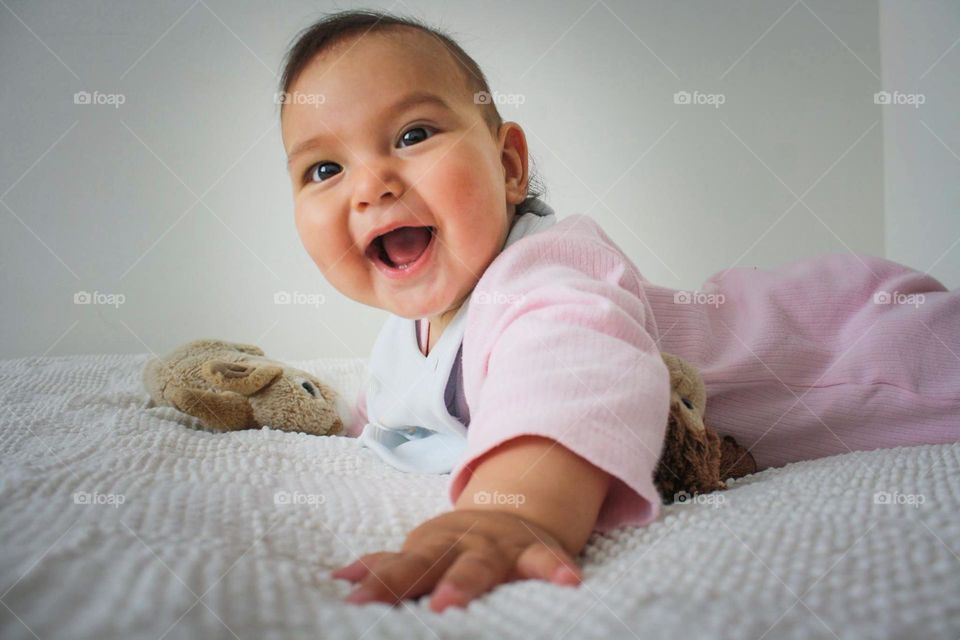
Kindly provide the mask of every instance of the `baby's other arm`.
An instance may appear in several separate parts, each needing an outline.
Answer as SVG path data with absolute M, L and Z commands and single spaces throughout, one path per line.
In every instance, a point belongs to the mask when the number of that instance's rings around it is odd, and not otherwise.
M 512 514 L 539 525 L 554 535 L 571 555 L 576 556 L 584 546 L 592 531 L 609 486 L 610 475 L 551 438 L 536 436 L 520 436 L 503 443 L 480 458 L 466 486 L 454 505 L 456 510 L 495 510 Z

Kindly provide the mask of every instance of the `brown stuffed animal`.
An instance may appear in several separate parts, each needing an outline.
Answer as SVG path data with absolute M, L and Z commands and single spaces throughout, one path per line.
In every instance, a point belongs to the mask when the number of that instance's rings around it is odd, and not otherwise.
M 310 374 L 264 357 L 264 352 L 256 346 L 208 339 L 201 339 L 182 345 L 164 357 L 151 359 L 143 370 L 143 382 L 153 401 L 159 405 L 171 406 L 200 420 L 205 427 L 219 431 L 228 431 L 268 426 L 280 430 L 301 432 L 317 435 L 335 435 L 343 430 L 343 424 L 336 408 L 339 396 L 332 389 Z
M 665 503 L 672 503 L 678 494 L 691 495 L 725 489 L 724 479 L 741 477 L 757 471 L 754 457 L 730 435 L 721 439 L 716 432 L 705 424 L 706 393 L 701 374 L 692 364 L 673 354 L 660 353 L 670 372 L 671 396 L 668 423 L 663 449 L 654 476 L 654 483 Z

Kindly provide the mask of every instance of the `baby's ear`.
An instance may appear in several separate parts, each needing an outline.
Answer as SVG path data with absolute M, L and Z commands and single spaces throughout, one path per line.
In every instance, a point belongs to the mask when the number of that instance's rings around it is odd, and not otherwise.
M 251 396 L 269 385 L 283 373 L 282 367 L 271 365 L 259 365 L 251 363 L 233 362 L 221 360 L 209 360 L 201 367 L 201 374 L 208 383 L 217 388 L 238 393 L 245 396 Z

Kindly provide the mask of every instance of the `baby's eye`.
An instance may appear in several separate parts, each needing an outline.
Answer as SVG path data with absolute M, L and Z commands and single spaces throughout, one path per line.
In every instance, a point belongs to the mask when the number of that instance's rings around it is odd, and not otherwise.
M 307 171 L 306 178 L 308 181 L 315 182 L 320 182 L 324 181 L 328 178 L 334 176 L 341 171 L 338 164 L 330 162 L 322 162 L 311 166 Z M 338 167 L 334 172 L 323 171 L 324 167 Z
M 430 136 L 425 137 L 414 132 L 425 132 L 428 130 L 434 130 L 430 127 L 424 126 L 418 126 L 408 129 L 401 137 L 400 143 L 405 142 L 415 144 Z

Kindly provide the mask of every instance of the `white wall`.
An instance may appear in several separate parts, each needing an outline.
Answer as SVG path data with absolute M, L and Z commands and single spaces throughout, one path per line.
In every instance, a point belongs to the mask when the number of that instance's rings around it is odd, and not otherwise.
M 890 259 L 913 266 L 936 277 L 949 289 L 960 287 L 960 79 L 960 4 L 953 0 L 907 3 L 884 0 L 880 3 L 883 80 L 884 90 L 915 98 L 900 98 L 902 104 L 891 104 L 883 108 L 886 209 L 886 254 Z
M 294 32 L 337 4 L 310 2 L 267 3 L 227 1 L 47 3 L 7 1 L 0 9 L 0 140 L 0 244 L 2 248 L 0 357 L 101 352 L 160 352 L 191 338 L 213 336 L 258 343 L 276 358 L 366 355 L 385 314 L 350 301 L 328 286 L 304 252 L 296 236 L 273 95 L 282 54 Z M 523 94 L 522 107 L 503 106 L 503 115 L 526 127 L 534 161 L 548 183 L 547 199 L 561 215 L 589 212 L 629 253 L 649 279 L 672 287 L 695 288 L 710 274 L 732 265 L 768 267 L 805 256 L 847 250 L 884 255 L 882 110 L 871 99 L 880 86 L 879 12 L 876 0 L 837 4 L 829 0 L 658 3 L 606 2 L 375 3 L 368 5 L 419 15 L 451 31 L 486 70 L 495 92 Z M 273 305 L 277 290 L 322 293 L 327 301 L 319 307 Z M 123 94 L 123 106 L 74 105 L 73 94 L 81 90 Z M 722 107 L 674 104 L 677 91 L 723 94 Z M 121 306 L 72 304 L 80 290 L 123 294 Z M 955 112 L 930 118 L 952 148 L 959 148 Z M 940 225 L 946 215 L 941 204 L 926 200 L 916 215 Z M 955 171 L 925 177 L 945 191 Z M 937 75 L 956 69 L 956 50 Z M 955 257 L 939 266 L 957 272 Z M 953 162 L 941 153 L 937 167 Z

